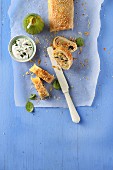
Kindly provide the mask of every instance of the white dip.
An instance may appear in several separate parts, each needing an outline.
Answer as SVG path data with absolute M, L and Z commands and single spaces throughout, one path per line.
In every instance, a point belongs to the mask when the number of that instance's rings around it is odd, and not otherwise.
M 15 57 L 15 58 L 23 60 L 21 59 L 25 60 L 23 59 L 29 59 L 32 55 L 34 50 L 32 42 L 26 38 L 18 38 L 12 46 L 12 52 Z

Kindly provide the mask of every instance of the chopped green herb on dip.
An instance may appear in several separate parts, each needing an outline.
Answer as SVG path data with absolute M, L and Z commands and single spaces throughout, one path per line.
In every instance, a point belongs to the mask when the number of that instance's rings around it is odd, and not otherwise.
M 19 38 L 13 43 L 12 48 L 12 52 L 14 56 L 18 59 L 24 59 L 22 60 L 27 59 L 28 59 L 32 56 L 34 49 L 32 42 L 26 38 Z

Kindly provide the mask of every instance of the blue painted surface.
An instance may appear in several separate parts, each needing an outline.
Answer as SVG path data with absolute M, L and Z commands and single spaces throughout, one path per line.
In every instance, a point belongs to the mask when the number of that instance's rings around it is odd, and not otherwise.
M 113 0 L 105 0 L 102 9 L 101 14 L 102 26 L 100 36 L 98 40 L 99 44 L 99 50 L 101 62 L 101 71 L 97 88 L 96 98 L 92 107 L 77 108 L 82 118 L 81 124 L 75 126 L 71 121 L 68 109 L 52 109 L 37 108 L 34 116 L 26 112 L 24 108 L 19 108 L 15 107 L 13 93 L 13 73 L 11 60 L 9 56 L 7 48 L 10 37 L 9 21 L 7 12 L 10 2 L 10 0 L 5 1 L 1 0 L 0 8 L 1 10 L 0 19 L 1 23 L 0 34 L 0 45 L 1 43 L 0 52 L 0 170 L 94 170 L 113 170 L 113 76 L 113 7 Z M 106 51 L 102 50 L 106 47 Z

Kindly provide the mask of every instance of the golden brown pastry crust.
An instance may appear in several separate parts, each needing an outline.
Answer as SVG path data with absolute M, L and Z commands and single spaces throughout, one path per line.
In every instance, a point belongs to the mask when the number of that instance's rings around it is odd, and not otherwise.
M 35 75 L 36 73 L 36 77 L 37 76 L 45 81 L 50 84 L 50 82 L 51 84 L 54 79 L 54 76 L 50 74 L 46 71 L 39 67 L 35 64 L 30 68 L 30 71 L 34 73 Z
M 77 44 L 75 42 L 71 41 L 66 38 L 59 36 L 58 36 L 54 38 L 53 43 L 53 47 L 55 48 L 59 47 L 63 47 L 70 51 L 71 52 L 73 52 L 77 50 Z
M 43 99 L 49 96 L 49 94 L 47 90 L 43 84 L 40 78 L 38 77 L 34 78 L 31 78 L 31 80 L 35 87 L 41 99 Z
M 62 47 L 60 47 L 56 48 L 54 51 L 53 49 L 53 54 L 55 59 L 57 62 L 61 67 L 62 68 L 66 70 L 69 70 L 73 63 L 73 59 L 72 55 L 69 50 L 66 49 Z
M 74 11 L 74 1 L 72 0 L 48 0 L 48 4 L 49 16 L 50 28 L 50 32 L 64 30 L 73 29 Z

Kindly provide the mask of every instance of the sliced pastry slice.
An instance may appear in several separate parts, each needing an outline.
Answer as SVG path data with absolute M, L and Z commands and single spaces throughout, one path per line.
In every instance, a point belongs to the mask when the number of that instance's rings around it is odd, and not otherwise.
M 30 71 L 34 73 L 35 75 L 36 73 L 36 77 L 37 76 L 45 81 L 50 84 L 50 82 L 51 84 L 54 79 L 54 76 L 50 74 L 46 71 L 39 67 L 35 64 L 30 68 Z
M 53 52 L 54 57 L 57 62 L 61 67 L 62 68 L 65 70 L 69 70 L 73 63 L 73 59 L 72 55 L 69 51 L 62 47 L 57 47 L 59 48 L 56 48 Z
M 74 1 L 72 0 L 48 0 L 48 8 L 49 14 L 50 28 L 50 32 L 54 31 L 58 31 L 63 30 L 73 29 L 74 11 Z
M 53 47 L 55 48 L 59 47 L 63 47 L 70 51 L 71 52 L 73 52 L 77 50 L 77 44 L 76 43 L 65 38 L 60 36 L 58 36 L 54 38 L 53 43 Z
M 47 90 L 43 84 L 40 78 L 38 77 L 34 78 L 31 78 L 31 80 L 35 87 L 41 99 L 43 99 L 49 96 L 49 94 Z

